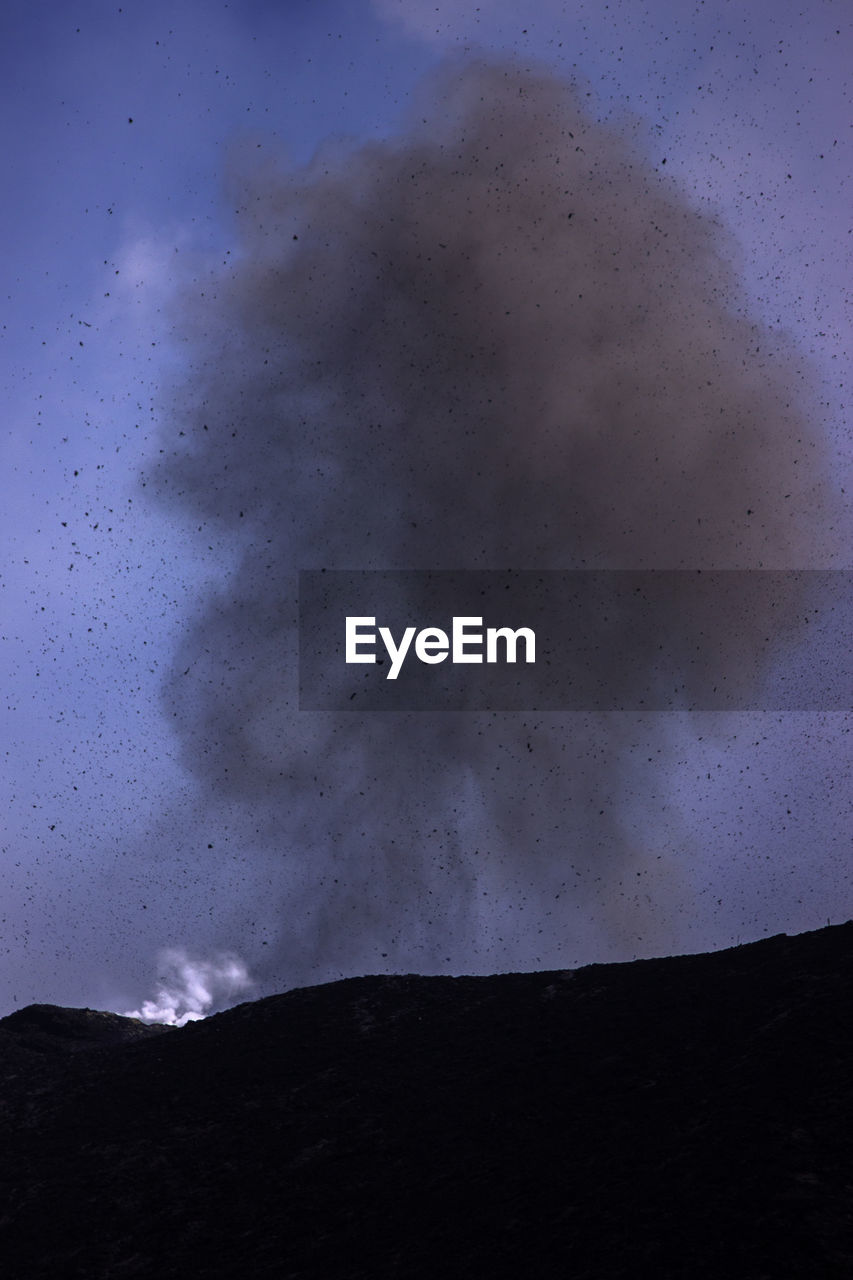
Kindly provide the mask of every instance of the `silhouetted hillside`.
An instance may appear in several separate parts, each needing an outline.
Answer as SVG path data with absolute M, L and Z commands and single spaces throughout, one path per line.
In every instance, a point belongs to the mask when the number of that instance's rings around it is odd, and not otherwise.
M 600 1280 L 611 1277 L 839 1278 L 853 1275 L 853 923 L 794 938 L 783 936 L 720 953 L 555 972 L 475 978 L 377 977 L 348 980 L 264 999 L 178 1030 L 151 1028 L 116 1015 L 35 1005 L 0 1021 L 0 1266 L 17 1280 L 121 1280 L 125 1277 L 341 1280 L 347 1278 L 519 1277 Z

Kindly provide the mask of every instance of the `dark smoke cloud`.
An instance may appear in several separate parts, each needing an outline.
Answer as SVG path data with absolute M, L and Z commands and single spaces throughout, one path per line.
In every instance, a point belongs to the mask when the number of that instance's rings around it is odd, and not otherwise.
M 225 530 L 241 558 L 189 627 L 164 694 L 188 763 L 213 796 L 238 804 L 262 856 L 264 895 L 279 895 L 283 928 L 269 970 L 285 980 L 324 969 L 509 967 L 589 954 L 594 934 L 623 952 L 664 950 L 682 943 L 684 899 L 677 851 L 690 835 L 667 818 L 667 761 L 683 724 L 637 717 L 300 714 L 297 709 L 296 573 L 299 568 L 779 568 L 830 564 L 832 531 L 819 429 L 807 416 L 809 375 L 791 341 L 750 319 L 725 232 L 687 202 L 624 135 L 591 119 L 574 90 L 554 77 L 508 64 L 450 64 L 423 89 L 406 134 L 355 148 L 329 145 L 304 170 L 237 162 L 229 180 L 240 244 L 221 273 L 187 288 L 178 322 L 190 343 L 190 370 L 165 429 L 162 458 L 151 485 L 168 504 Z

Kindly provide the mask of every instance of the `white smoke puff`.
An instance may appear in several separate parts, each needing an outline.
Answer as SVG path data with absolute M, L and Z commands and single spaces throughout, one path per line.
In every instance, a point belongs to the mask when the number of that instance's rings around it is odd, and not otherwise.
M 136 1018 L 147 1023 L 159 1023 L 181 1027 L 192 1021 L 201 1020 L 217 1009 L 224 1008 L 234 1002 L 234 998 L 250 990 L 253 985 L 246 964 L 233 953 L 220 953 L 210 959 L 194 959 L 181 949 L 165 949 L 158 954 L 159 984 L 154 999 L 144 1001 L 140 1010 L 126 1011 L 125 1016 Z

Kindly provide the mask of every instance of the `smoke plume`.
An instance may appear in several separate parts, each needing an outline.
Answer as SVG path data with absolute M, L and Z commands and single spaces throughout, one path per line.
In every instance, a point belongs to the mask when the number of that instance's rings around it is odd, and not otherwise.
M 244 962 L 234 955 L 222 954 L 210 959 L 194 959 L 181 949 L 168 949 L 161 952 L 158 958 L 158 966 L 161 971 L 154 999 L 144 1001 L 140 1009 L 126 1012 L 124 1016 L 137 1018 L 147 1023 L 160 1023 L 182 1027 L 188 1022 L 202 1019 L 219 1008 L 227 1007 L 235 1002 L 236 998 L 247 993 L 254 986 Z
M 221 271 L 186 285 L 178 321 L 188 349 L 188 371 L 164 430 L 160 464 L 147 480 L 163 502 L 225 535 L 238 558 L 188 627 L 163 696 L 187 762 L 214 800 L 239 808 L 264 866 L 262 898 L 277 895 L 283 925 L 266 970 L 278 977 L 370 968 L 504 968 L 592 954 L 597 937 L 622 952 L 680 945 L 686 892 L 679 859 L 691 836 L 673 815 L 667 781 L 674 750 L 690 736 L 682 721 L 624 716 L 301 714 L 297 706 L 296 575 L 300 568 L 506 569 L 787 568 L 829 564 L 832 520 L 819 431 L 807 415 L 810 376 L 791 341 L 751 319 L 725 231 L 691 205 L 626 135 L 591 118 L 575 90 L 548 73 L 470 61 L 448 64 L 423 88 L 404 134 L 358 146 L 329 143 L 306 168 L 237 160 L 229 180 L 238 243 Z

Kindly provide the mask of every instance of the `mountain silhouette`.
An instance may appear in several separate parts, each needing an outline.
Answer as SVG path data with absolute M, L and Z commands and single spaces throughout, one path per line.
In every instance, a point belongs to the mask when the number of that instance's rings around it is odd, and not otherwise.
M 853 923 L 713 953 L 551 972 L 472 977 L 385 976 L 350 979 L 257 1000 L 179 1029 L 150 1026 L 114 1014 L 34 1005 L 0 1020 L 0 1264 L 5 1275 L 26 1280 L 122 1280 L 126 1277 L 327 1280 L 456 1277 L 606 1278 L 639 1276 L 762 1280 L 853 1275 Z

